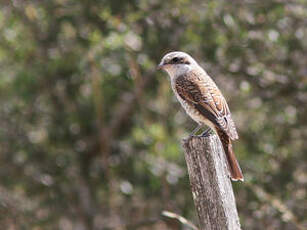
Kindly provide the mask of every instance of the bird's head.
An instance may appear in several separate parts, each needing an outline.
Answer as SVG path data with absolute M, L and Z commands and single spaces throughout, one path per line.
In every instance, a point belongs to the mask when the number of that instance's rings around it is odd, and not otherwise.
M 162 69 L 166 71 L 170 76 L 170 77 L 174 77 L 174 76 L 183 74 L 192 69 L 193 69 L 193 67 L 197 65 L 196 61 L 188 54 L 183 52 L 177 51 L 173 52 L 171 52 L 166 54 L 162 59 L 159 65 L 158 64 L 158 69 Z

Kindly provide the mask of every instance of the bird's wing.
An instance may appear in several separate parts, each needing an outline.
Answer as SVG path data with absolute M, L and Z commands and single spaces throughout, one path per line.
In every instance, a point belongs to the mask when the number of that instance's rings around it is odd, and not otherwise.
M 229 108 L 225 99 L 213 81 L 206 75 L 205 78 L 197 76 L 197 74 L 192 75 L 190 71 L 189 76 L 185 75 L 180 76 L 176 78 L 175 86 L 176 90 L 182 99 L 187 101 L 191 103 L 198 111 L 215 125 L 219 128 L 223 130 L 232 140 L 238 139 L 238 135 L 233 121 L 231 115 Z

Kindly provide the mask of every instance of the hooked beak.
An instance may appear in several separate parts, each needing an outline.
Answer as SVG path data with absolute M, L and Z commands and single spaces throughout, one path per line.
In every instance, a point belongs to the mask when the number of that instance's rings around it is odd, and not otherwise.
M 164 64 L 162 62 L 157 66 L 157 70 L 159 70 L 163 69 Z

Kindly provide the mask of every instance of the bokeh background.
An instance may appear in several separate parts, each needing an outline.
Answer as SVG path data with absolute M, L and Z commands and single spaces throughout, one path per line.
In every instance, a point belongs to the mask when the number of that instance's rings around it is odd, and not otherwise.
M 227 99 L 239 132 L 240 139 L 233 144 L 246 178 L 246 183 L 233 183 L 240 218 L 243 229 L 307 229 L 306 208 L 307 94 L 307 0 L 272 0 L 266 1 L 246 0 L 226 1 L 153 0 L 113 1 L 101 0 L 1 0 L 0 6 L 0 229 L 58 229 L 62 230 L 157 229 L 189 229 L 160 215 L 164 209 L 183 216 L 197 224 L 181 142 L 195 126 L 194 122 L 186 115 L 172 93 L 168 76 L 155 68 L 162 56 L 169 51 L 180 50 L 190 53 L 214 79 Z

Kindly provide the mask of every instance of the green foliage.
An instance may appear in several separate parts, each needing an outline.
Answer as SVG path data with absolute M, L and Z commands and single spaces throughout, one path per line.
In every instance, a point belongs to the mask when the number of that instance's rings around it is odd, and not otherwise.
M 136 229 L 142 225 L 142 229 L 171 229 L 170 225 L 160 218 L 161 211 L 166 209 L 180 214 L 197 223 L 180 142 L 196 125 L 186 116 L 173 96 L 166 74 L 154 70 L 162 56 L 170 50 L 180 50 L 188 52 L 197 59 L 217 83 L 227 98 L 241 138 L 235 142 L 235 149 L 247 181 L 234 185 L 241 222 L 244 229 L 303 229 L 307 223 L 304 219 L 306 193 L 307 83 L 306 56 L 307 50 L 306 1 L 185 1 L 94 1 L 65 0 L 47 1 L 26 1 L 16 0 L 0 2 L 0 147 L 0 222 L 4 229 Z

